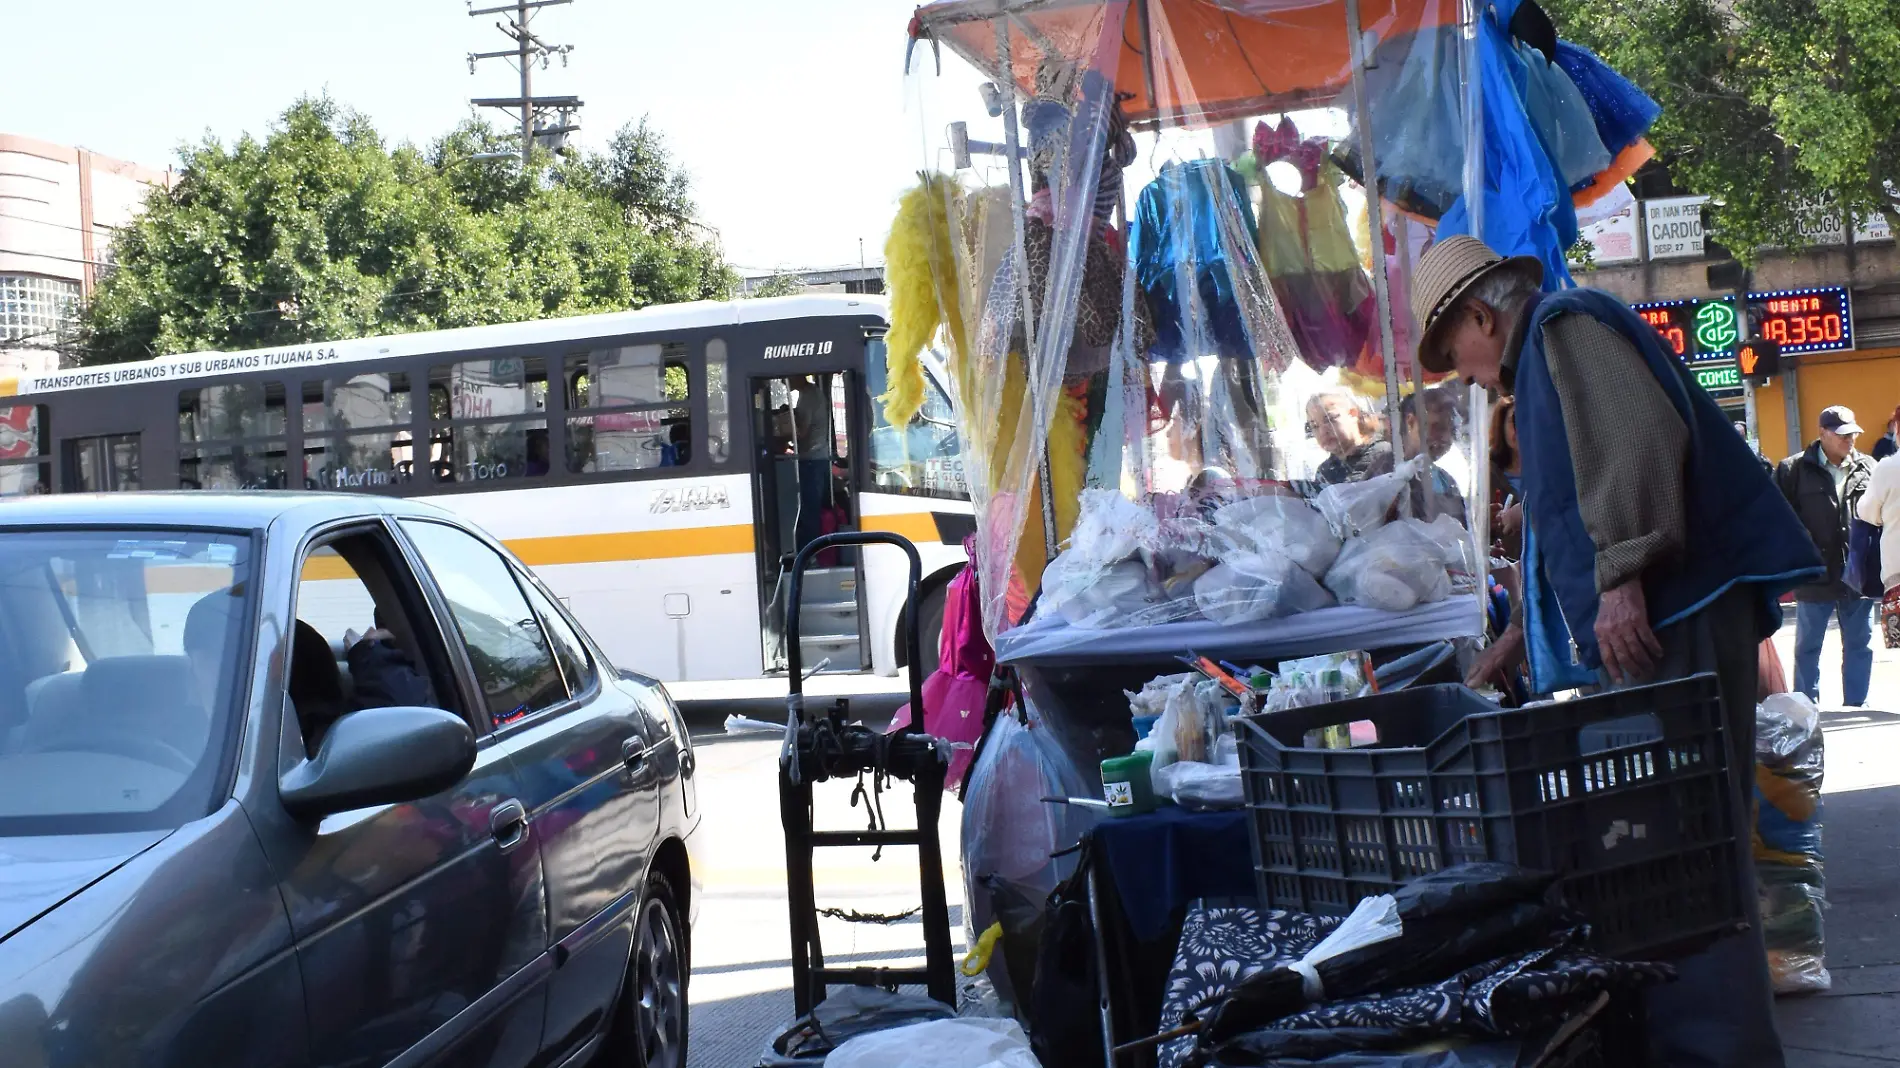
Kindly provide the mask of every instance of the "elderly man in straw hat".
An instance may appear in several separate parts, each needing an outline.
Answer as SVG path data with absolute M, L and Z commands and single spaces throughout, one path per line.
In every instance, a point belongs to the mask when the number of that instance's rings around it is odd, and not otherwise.
M 1695 385 L 1652 328 L 1614 297 L 1586 288 L 1543 295 L 1541 266 L 1531 257 L 1502 258 L 1474 237 L 1454 236 L 1437 243 L 1421 260 L 1413 284 L 1413 309 L 1422 327 L 1420 363 L 1514 397 L 1525 490 L 1524 596 L 1510 626 L 1477 661 L 1468 679 L 1475 685 L 1526 659 L 1539 694 L 1591 684 L 1612 686 L 1712 671 L 1719 677 L 1730 760 L 1741 896 L 1755 933 L 1726 939 L 1681 964 L 1681 979 L 1651 997 L 1649 1027 L 1662 1064 L 1776 1067 L 1784 1063 L 1771 1012 L 1772 994 L 1759 923 L 1747 817 L 1752 774 L 1758 642 L 1778 628 L 1778 594 L 1820 573 L 1821 562 L 1799 521 L 1713 401 Z

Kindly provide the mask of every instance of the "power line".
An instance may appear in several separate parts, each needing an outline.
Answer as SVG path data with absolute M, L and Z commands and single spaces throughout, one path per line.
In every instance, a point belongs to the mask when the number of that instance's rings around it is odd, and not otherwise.
M 521 157 L 524 170 L 531 164 L 532 150 L 537 140 L 557 150 L 569 134 L 579 130 L 574 117 L 584 103 L 576 96 L 535 96 L 532 89 L 532 68 L 537 59 L 545 71 L 552 56 L 559 55 L 565 68 L 572 44 L 549 45 L 530 30 L 530 21 L 540 8 L 571 3 L 573 0 L 519 0 L 509 5 L 476 9 L 470 0 L 470 17 L 507 13 L 513 16 L 495 27 L 516 43 L 514 48 L 500 51 L 468 54 L 467 59 L 472 76 L 480 60 L 499 58 L 512 59 L 519 75 L 520 95 L 514 98 L 476 98 L 470 101 L 476 106 L 497 108 L 518 118 L 521 132 Z M 554 115 L 552 123 L 543 121 Z

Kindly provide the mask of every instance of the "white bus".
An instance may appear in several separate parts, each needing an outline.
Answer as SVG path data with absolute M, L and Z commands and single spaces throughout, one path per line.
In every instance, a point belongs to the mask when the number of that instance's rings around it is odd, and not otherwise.
M 931 366 L 926 408 L 907 428 L 888 427 L 873 398 L 884 390 L 885 305 L 879 298 L 824 295 L 652 307 L 640 311 L 222 353 L 198 353 L 0 381 L 0 495 L 152 489 L 315 489 L 422 496 L 489 529 L 544 578 L 621 665 L 670 681 L 754 678 L 784 670 L 782 563 L 796 546 L 825 531 L 894 530 L 915 542 L 925 562 L 923 666 L 935 667 L 944 586 L 964 561 L 963 538 L 974 529 L 941 367 Z M 895 549 L 829 550 L 807 574 L 801 610 L 804 664 L 830 658 L 831 670 L 893 674 L 900 668 L 905 562 Z

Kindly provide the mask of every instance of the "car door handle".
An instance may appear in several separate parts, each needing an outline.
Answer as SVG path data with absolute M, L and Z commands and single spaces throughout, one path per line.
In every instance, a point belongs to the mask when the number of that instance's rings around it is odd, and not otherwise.
M 644 768 L 647 758 L 647 748 L 643 739 L 635 737 L 624 740 L 622 748 L 623 764 L 629 772 L 638 772 Z
M 497 805 L 491 812 L 491 832 L 503 852 L 511 851 L 527 840 L 530 826 L 526 809 L 518 800 L 509 799 Z

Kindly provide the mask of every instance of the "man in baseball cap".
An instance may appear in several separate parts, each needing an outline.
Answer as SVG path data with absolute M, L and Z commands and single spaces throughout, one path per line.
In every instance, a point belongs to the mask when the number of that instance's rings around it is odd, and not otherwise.
M 1654 329 L 1614 297 L 1588 288 L 1542 293 L 1542 269 L 1531 257 L 1503 257 L 1473 237 L 1441 239 L 1421 258 L 1412 283 L 1412 308 L 1421 328 L 1419 363 L 1514 397 L 1524 491 L 1524 593 L 1511 623 L 1474 664 L 1467 681 L 1478 685 L 1528 660 L 1533 687 L 1539 694 L 1586 685 L 1614 686 L 1712 672 L 1718 676 L 1730 769 L 1752 769 L 1758 643 L 1779 626 L 1778 594 L 1825 571 L 1794 512 L 1714 402 L 1694 383 Z M 1737 892 L 1753 929 L 1679 963 L 1680 980 L 1652 993 L 1647 1017 L 1660 1064 L 1780 1068 L 1784 1062 L 1772 1015 L 1772 992 L 1760 927 L 1748 834 L 1737 834 Z M 1729 805 L 1734 827 L 1747 828 L 1753 775 L 1731 775 Z
M 1820 656 L 1829 620 L 1838 616 L 1842 646 L 1842 703 L 1853 708 L 1866 703 L 1872 668 L 1872 615 L 1875 602 L 1853 586 L 1845 574 L 1852 519 L 1872 477 L 1874 461 L 1856 449 L 1856 439 L 1863 431 L 1849 407 L 1829 406 L 1818 415 L 1819 434 L 1802 453 L 1784 459 L 1776 470 L 1776 483 L 1798 515 L 1828 569 L 1819 580 L 1797 588 L 1794 689 L 1819 702 Z

